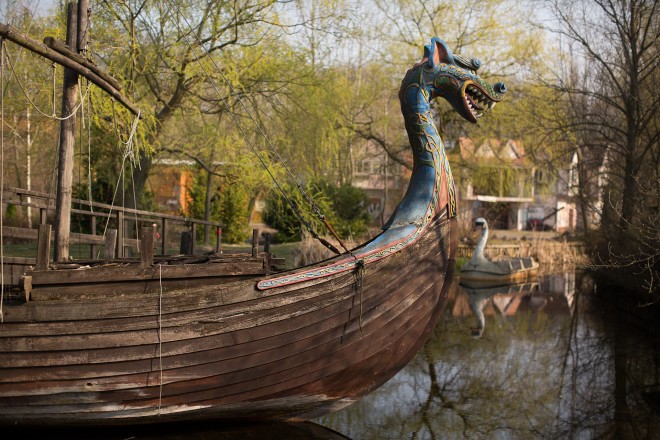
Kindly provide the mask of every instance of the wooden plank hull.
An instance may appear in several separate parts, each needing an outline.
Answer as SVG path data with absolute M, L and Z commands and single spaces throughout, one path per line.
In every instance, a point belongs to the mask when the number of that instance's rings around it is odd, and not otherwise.
M 443 217 L 430 222 L 419 237 L 405 247 L 367 265 L 363 270 L 349 270 L 261 291 L 255 287 L 264 276 L 210 277 L 184 288 L 165 279 L 140 280 L 143 291 L 118 284 L 117 292 L 112 295 L 112 282 L 90 283 L 88 292 L 79 284 L 70 295 L 62 286 L 35 288 L 33 296 L 36 300 L 4 306 L 4 322 L 0 328 L 0 423 L 7 425 L 129 424 L 198 419 L 253 419 L 304 420 L 344 407 L 386 382 L 414 356 L 429 335 L 442 311 L 453 271 L 455 244 L 455 221 Z

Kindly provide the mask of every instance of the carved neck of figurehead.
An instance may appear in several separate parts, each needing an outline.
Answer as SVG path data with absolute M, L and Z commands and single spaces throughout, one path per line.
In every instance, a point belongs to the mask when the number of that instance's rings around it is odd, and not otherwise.
M 454 182 L 444 146 L 434 122 L 430 107 L 430 102 L 435 96 L 432 89 L 434 70 L 427 67 L 427 58 L 408 71 L 402 82 L 399 97 L 406 130 L 412 150 L 414 167 L 427 166 L 434 168 L 436 177 L 434 183 L 437 192 L 444 191 L 444 194 L 439 194 L 438 201 L 447 204 L 450 217 L 454 217 L 456 213 L 456 202 Z
M 430 101 L 439 95 L 449 102 L 457 113 L 469 122 L 475 123 L 486 112 L 493 108 L 496 102 L 500 101 L 506 91 L 503 83 L 491 85 L 476 74 L 482 63 L 476 58 L 469 59 L 453 53 L 443 41 L 432 37 L 431 44 L 425 47 L 422 61 L 409 70 L 403 79 L 399 95 L 406 128 L 413 153 L 415 171 L 409 189 L 420 190 L 426 185 L 434 185 L 432 203 L 441 210 L 446 204 L 450 218 L 456 215 L 456 194 L 454 182 L 445 149 L 433 120 L 430 108 Z M 430 166 L 435 179 L 420 177 L 415 182 L 416 176 L 430 174 L 423 169 Z

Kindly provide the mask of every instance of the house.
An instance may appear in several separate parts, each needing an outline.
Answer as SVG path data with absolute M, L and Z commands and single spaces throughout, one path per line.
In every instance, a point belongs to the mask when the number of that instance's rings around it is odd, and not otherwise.
M 189 200 L 187 195 L 193 179 L 192 168 L 194 161 L 190 160 L 173 159 L 165 158 L 159 158 L 154 161 L 154 171 L 153 175 L 158 177 L 148 179 L 148 190 L 153 193 L 154 201 L 159 212 L 177 215 L 187 211 L 187 207 Z
M 353 170 L 351 185 L 364 190 L 368 197 L 368 211 L 375 224 L 382 225 L 390 216 L 402 198 L 410 177 L 411 171 L 389 157 L 386 152 L 372 141 L 367 141 L 354 150 L 352 161 Z M 412 163 L 412 157 L 410 157 L 410 163 Z M 411 154 L 407 150 L 406 154 Z
M 460 137 L 457 142 L 458 152 L 453 154 L 452 161 L 454 166 L 459 196 L 459 213 L 469 219 L 485 216 L 494 229 L 533 230 L 551 229 L 561 232 L 575 230 L 577 225 L 576 190 L 578 182 L 577 163 L 572 162 L 561 168 L 558 173 L 548 171 L 537 166 L 528 158 L 521 142 L 511 139 L 504 141 L 496 139 L 487 139 L 479 143 L 470 138 Z

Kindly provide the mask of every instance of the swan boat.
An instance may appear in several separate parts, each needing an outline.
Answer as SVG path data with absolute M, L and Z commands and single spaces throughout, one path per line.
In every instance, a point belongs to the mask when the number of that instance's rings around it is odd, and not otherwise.
M 25 275 L 22 295 L 5 302 L 0 330 L 0 425 L 122 425 L 210 419 L 277 420 L 302 421 L 345 407 L 382 385 L 411 360 L 430 335 L 442 312 L 452 278 L 457 245 L 456 196 L 451 170 L 430 110 L 430 100 L 442 95 L 466 121 L 475 122 L 500 99 L 506 90 L 503 83 L 492 85 L 477 76 L 479 61 L 454 55 L 441 39 L 433 38 L 424 51 L 423 59 L 406 73 L 399 95 L 414 158 L 414 168 L 407 192 L 380 235 L 348 252 L 314 265 L 274 273 L 257 257 L 238 263 L 220 255 L 195 264 L 176 264 L 163 260 L 146 266 L 133 263 L 29 270 Z
M 480 236 L 471 259 L 461 267 L 460 279 L 461 283 L 471 287 L 500 285 L 521 282 L 526 280 L 537 273 L 539 265 L 533 258 L 516 258 L 494 262 L 489 261 L 484 255 L 484 251 L 487 243 L 489 231 L 487 222 L 484 218 L 480 217 L 475 220 L 475 227 L 480 228 L 481 230 Z

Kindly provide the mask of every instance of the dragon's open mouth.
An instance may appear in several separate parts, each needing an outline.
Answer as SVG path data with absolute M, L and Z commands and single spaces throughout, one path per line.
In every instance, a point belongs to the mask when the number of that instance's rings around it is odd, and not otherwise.
M 466 108 L 467 108 L 476 121 L 478 119 L 486 112 L 490 110 L 495 106 L 496 102 L 489 94 L 480 87 L 474 83 L 466 85 L 463 96 Z

